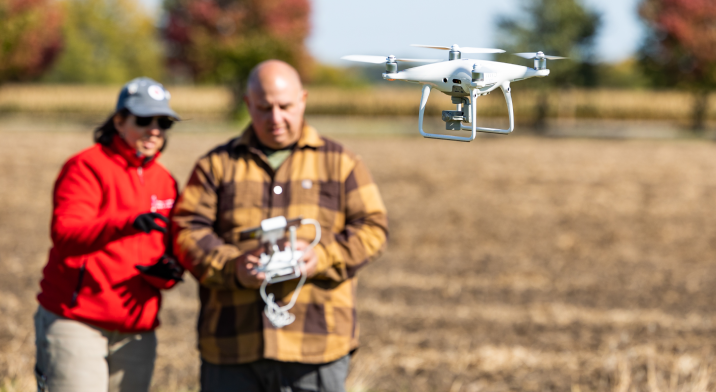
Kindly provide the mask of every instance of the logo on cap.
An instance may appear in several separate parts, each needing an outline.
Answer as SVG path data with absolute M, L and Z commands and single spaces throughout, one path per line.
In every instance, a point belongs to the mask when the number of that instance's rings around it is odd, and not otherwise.
M 163 100 L 165 96 L 165 92 L 164 91 L 161 87 L 156 85 L 153 85 L 148 88 L 148 93 L 150 97 L 156 100 Z

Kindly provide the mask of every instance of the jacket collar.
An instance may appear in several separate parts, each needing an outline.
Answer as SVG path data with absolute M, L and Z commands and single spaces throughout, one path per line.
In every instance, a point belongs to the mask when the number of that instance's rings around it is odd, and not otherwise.
M 160 155 L 159 151 L 152 157 L 138 156 L 136 150 L 132 147 L 122 138 L 118 135 L 114 135 L 112 143 L 109 147 L 110 150 L 115 153 L 117 158 L 128 166 L 133 167 L 149 167 Z
M 304 124 L 301 136 L 296 144 L 296 148 L 303 148 L 307 147 L 316 148 L 323 146 L 325 143 L 321 138 L 317 131 L 311 125 Z M 243 146 L 252 149 L 259 150 L 261 146 L 256 135 L 252 123 L 248 126 L 239 138 L 235 139 L 234 145 L 231 147 L 236 148 Z

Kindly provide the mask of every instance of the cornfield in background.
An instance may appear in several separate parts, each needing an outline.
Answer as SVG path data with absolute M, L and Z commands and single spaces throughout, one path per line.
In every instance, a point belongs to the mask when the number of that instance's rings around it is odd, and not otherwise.
M 550 118 L 671 120 L 682 121 L 689 119 L 693 97 L 687 93 L 673 91 L 607 90 L 583 90 L 574 89 L 554 92 L 550 96 Z M 0 88 L 0 113 L 24 112 L 42 114 L 85 115 L 107 115 L 115 103 L 116 96 L 121 87 L 56 85 L 5 85 Z M 381 116 L 396 115 L 417 115 L 421 92 L 418 87 L 395 88 L 383 87 L 348 89 L 308 86 L 309 98 L 307 110 L 308 114 Z M 227 89 L 216 87 L 200 87 L 168 86 L 172 96 L 172 106 L 178 112 L 194 118 L 225 118 L 232 107 L 231 94 Z M 537 93 L 529 90 L 521 91 L 516 86 L 513 96 L 517 121 L 522 122 L 530 121 L 534 114 Z M 502 93 L 498 90 L 489 95 L 478 99 L 478 115 L 485 117 L 505 116 L 507 112 Z M 427 110 L 430 115 L 439 115 L 441 111 L 454 108 L 448 97 L 442 94 L 432 93 Z M 716 117 L 716 100 L 712 100 L 708 112 L 711 117 Z

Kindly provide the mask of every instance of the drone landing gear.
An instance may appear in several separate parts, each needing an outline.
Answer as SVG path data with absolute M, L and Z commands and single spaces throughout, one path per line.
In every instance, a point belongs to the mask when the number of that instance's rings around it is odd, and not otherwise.
M 508 109 L 509 121 L 509 128 L 505 129 L 485 128 L 476 126 L 476 101 L 479 96 L 485 93 L 479 90 L 479 88 L 470 89 L 470 98 L 457 97 L 453 97 L 453 103 L 457 103 L 457 111 L 443 111 L 443 121 L 446 121 L 446 130 L 467 130 L 472 132 L 471 136 L 459 136 L 440 134 L 428 133 L 423 130 L 423 124 L 425 108 L 431 91 L 431 86 L 427 84 L 423 86 L 419 115 L 419 130 L 422 136 L 429 138 L 448 140 L 469 142 L 475 139 L 478 132 L 502 134 L 508 134 L 512 132 L 514 128 L 514 116 L 511 95 L 510 82 L 505 82 L 499 85 L 504 95 Z M 489 92 L 498 87 L 494 86 L 495 87 L 485 92 Z M 461 110 L 464 103 L 466 110 Z M 463 122 L 471 123 L 464 126 Z

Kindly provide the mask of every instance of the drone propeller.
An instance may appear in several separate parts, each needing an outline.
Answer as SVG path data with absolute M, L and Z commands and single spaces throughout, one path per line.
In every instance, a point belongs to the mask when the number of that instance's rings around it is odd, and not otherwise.
M 408 59 L 396 58 L 392 55 L 387 57 L 383 56 L 359 55 L 348 55 L 341 58 L 342 59 L 352 61 L 370 63 L 376 64 L 380 64 L 388 62 L 418 62 L 429 63 L 441 61 L 434 59 Z
M 361 55 L 348 55 L 341 58 L 342 59 L 352 61 L 362 62 L 376 64 L 380 64 L 382 63 L 386 65 L 386 72 L 389 74 L 398 72 L 397 62 L 416 62 L 431 63 L 441 61 L 434 59 L 399 59 L 392 55 L 385 57 L 381 56 Z
M 567 57 L 554 56 L 550 55 L 545 55 L 543 52 L 539 51 L 537 52 L 519 53 L 515 53 L 513 54 L 526 59 L 546 59 L 550 60 L 567 59 Z
M 475 53 L 486 54 L 503 53 L 506 51 L 499 49 L 484 48 L 466 47 L 461 47 L 456 44 L 449 47 L 447 46 L 441 46 L 425 45 L 413 44 L 410 46 L 417 47 L 428 48 L 432 49 L 445 50 L 458 51 L 464 53 Z
M 541 70 L 546 69 L 546 60 L 552 60 L 567 59 L 567 57 L 554 56 L 550 55 L 545 55 L 543 52 L 539 51 L 538 52 L 518 53 L 513 54 L 526 59 L 534 59 L 534 70 Z

